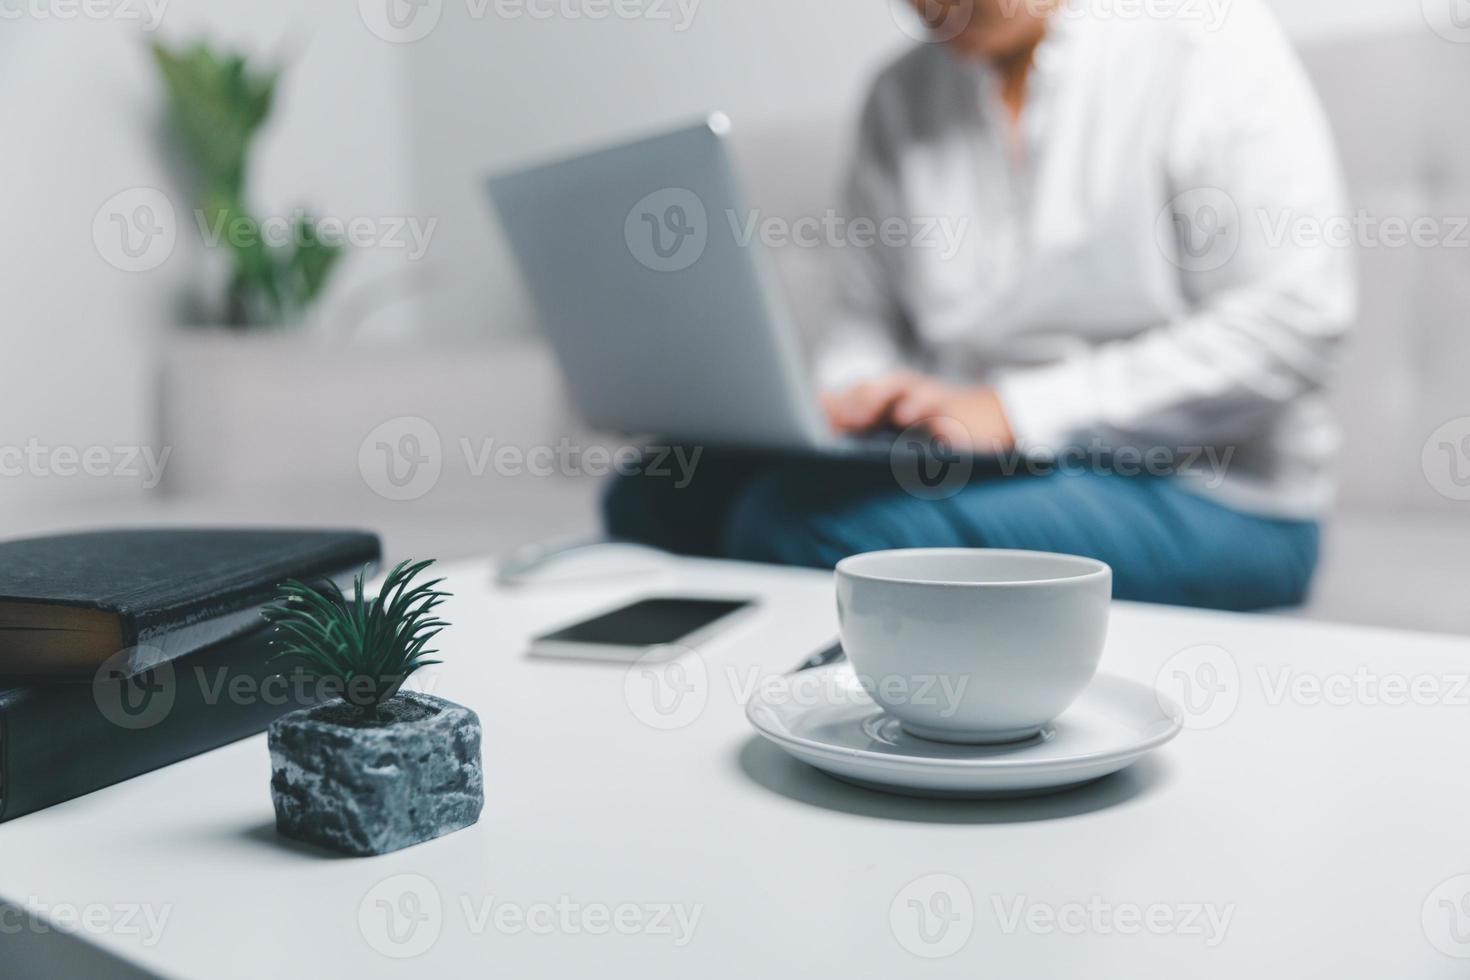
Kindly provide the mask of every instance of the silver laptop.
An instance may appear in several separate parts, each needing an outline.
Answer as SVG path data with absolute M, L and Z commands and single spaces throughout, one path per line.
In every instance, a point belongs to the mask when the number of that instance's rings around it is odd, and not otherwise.
M 839 437 L 830 430 L 804 368 L 786 306 L 772 285 L 757 238 L 743 244 L 736 237 L 747 213 L 725 144 L 729 119 L 716 113 L 698 125 L 490 179 L 488 187 L 579 410 L 591 425 L 604 430 L 710 445 L 820 453 L 874 452 L 875 440 Z M 880 441 L 883 453 L 893 448 L 892 435 Z

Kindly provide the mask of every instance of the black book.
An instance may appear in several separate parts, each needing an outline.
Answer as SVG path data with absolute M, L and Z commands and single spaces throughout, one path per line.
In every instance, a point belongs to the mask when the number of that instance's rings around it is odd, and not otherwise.
M 166 530 L 100 531 L 0 542 L 0 677 L 90 680 L 101 670 L 131 674 L 258 626 L 260 607 L 271 600 L 283 580 L 342 580 L 381 556 L 377 535 L 359 531 L 287 530 Z
M 297 672 L 285 674 L 270 660 L 277 631 L 267 626 L 130 676 L 103 671 L 91 684 L 31 685 L 0 690 L 0 822 L 56 804 L 262 731 L 278 716 L 332 695 Z

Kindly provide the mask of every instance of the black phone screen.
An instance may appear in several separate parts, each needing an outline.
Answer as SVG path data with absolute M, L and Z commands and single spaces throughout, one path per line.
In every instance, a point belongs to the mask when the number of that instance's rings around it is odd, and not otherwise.
M 544 641 L 615 646 L 644 647 L 673 643 L 751 604 L 745 600 L 693 599 L 684 598 L 649 598 L 570 626 L 539 638 Z

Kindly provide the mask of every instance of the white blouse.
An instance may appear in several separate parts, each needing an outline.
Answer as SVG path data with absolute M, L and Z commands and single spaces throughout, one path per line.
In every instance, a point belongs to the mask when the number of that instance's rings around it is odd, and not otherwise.
M 1231 506 L 1286 517 L 1318 517 L 1333 498 L 1330 465 L 1340 439 L 1322 394 L 1356 310 L 1351 243 L 1325 232 L 1348 215 L 1332 137 L 1304 70 L 1272 15 L 1256 0 L 1234 0 L 1219 23 L 1189 15 L 1209 5 L 1180 0 L 1172 16 L 1144 20 L 1095 12 L 1128 8 L 1077 1 L 1056 13 L 1037 57 L 1019 125 L 1006 113 L 994 72 L 929 43 L 905 55 L 878 77 L 866 107 L 850 185 L 849 218 L 869 218 L 887 230 L 867 247 L 846 248 L 841 312 L 818 352 L 819 381 L 836 388 L 903 365 L 997 386 L 1023 452 L 1034 458 L 1092 459 L 1094 449 L 1135 458 L 1163 447 L 1178 458 L 1190 486 Z M 1131 9 L 1162 11 L 1159 1 Z

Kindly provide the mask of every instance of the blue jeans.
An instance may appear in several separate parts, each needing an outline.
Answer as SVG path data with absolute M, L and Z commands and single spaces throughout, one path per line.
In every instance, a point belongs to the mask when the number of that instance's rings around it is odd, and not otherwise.
M 1125 476 L 1086 472 L 976 478 L 945 499 L 922 499 L 903 490 L 887 465 L 833 460 L 782 460 L 706 452 L 688 482 L 646 474 L 615 479 L 603 502 L 608 534 L 683 554 L 829 569 L 847 555 L 891 548 L 938 547 L 1006 548 L 1070 553 L 1102 559 L 1113 568 L 1115 598 L 1229 610 L 1253 610 L 1294 605 L 1304 600 L 1317 562 L 1320 532 L 1316 522 L 1280 520 L 1236 511 L 1194 494 L 1167 477 Z

